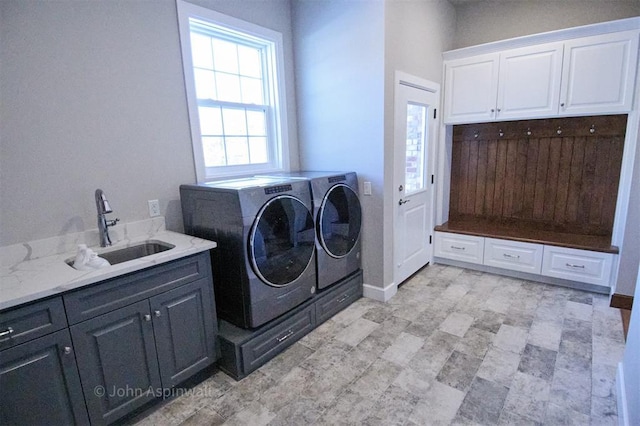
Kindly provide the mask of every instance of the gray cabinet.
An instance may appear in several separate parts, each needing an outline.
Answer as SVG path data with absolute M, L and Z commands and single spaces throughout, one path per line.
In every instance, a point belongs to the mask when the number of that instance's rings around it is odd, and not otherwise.
M 57 425 L 88 424 L 88 418 L 72 345 L 68 330 L 64 329 L 13 347 L 0 352 L 0 425 L 24 425 L 53 424 Z
M 204 253 L 102 283 L 64 296 L 69 322 L 80 321 L 70 327 L 72 338 L 76 346 L 79 370 L 91 424 L 105 424 L 112 423 L 165 393 L 169 389 L 215 362 L 215 338 L 217 327 L 210 266 L 208 254 Z

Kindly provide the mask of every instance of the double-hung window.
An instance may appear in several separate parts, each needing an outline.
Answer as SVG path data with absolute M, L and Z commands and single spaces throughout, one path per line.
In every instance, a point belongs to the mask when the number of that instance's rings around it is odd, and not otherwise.
M 287 129 L 284 97 L 282 39 L 280 33 L 185 2 L 178 1 L 179 22 L 188 106 L 197 179 L 200 182 L 221 177 L 283 170 L 287 165 Z

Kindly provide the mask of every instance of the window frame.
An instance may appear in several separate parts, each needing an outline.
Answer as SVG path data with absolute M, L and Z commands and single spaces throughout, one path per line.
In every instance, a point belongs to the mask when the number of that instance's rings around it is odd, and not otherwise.
M 176 0 L 183 68 L 191 136 L 197 182 L 204 182 L 226 177 L 285 171 L 289 169 L 289 144 L 285 89 L 283 36 L 279 32 L 180 0 Z M 236 38 L 252 44 L 265 44 L 265 54 L 263 58 L 264 74 L 267 80 L 268 89 L 265 94 L 267 138 L 269 157 L 268 163 L 206 167 L 200 127 L 199 104 L 197 97 L 191 50 L 191 30 L 190 19 L 194 19 L 208 24 L 225 32 L 225 38 Z M 255 104 L 230 103 L 215 101 L 220 104 L 255 107 Z

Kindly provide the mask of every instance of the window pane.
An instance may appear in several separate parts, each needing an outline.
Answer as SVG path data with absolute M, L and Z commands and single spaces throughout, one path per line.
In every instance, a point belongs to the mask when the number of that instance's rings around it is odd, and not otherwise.
M 214 73 L 211 71 L 200 69 L 195 69 L 194 74 L 196 89 L 196 94 L 198 99 L 216 99 Z
M 195 67 L 211 69 L 213 68 L 213 62 L 211 46 L 211 38 L 209 37 L 191 32 L 191 45 L 193 66 Z
M 249 137 L 249 143 L 251 164 L 266 163 L 268 162 L 268 155 L 267 142 L 266 138 L 262 137 Z
M 405 176 L 405 194 L 407 195 L 423 189 L 425 185 L 424 178 L 425 147 L 426 133 L 426 115 L 427 109 L 424 105 L 407 104 L 407 111 L 406 148 Z
M 200 123 L 201 135 L 205 136 L 214 135 L 220 136 L 223 135 L 223 129 L 222 124 L 221 113 L 220 108 L 216 107 L 213 108 L 209 107 L 199 107 L 199 115 Z
M 262 81 L 254 78 L 241 77 L 242 99 L 242 103 L 253 104 L 263 105 L 262 86 Z
M 258 49 L 240 45 L 238 45 L 239 64 L 240 68 L 239 73 L 244 76 L 259 78 L 262 78 L 261 55 L 261 51 Z
M 266 129 L 265 125 L 266 117 L 265 118 L 266 113 L 263 111 L 253 111 L 250 110 L 246 111 L 248 131 L 248 135 L 253 136 L 266 136 Z
M 241 103 L 241 97 L 239 77 L 235 75 L 228 74 L 216 72 L 216 86 L 218 90 L 218 96 L 217 100 L 229 102 Z
M 225 137 L 226 144 L 227 160 L 227 165 L 235 165 L 250 164 L 249 157 L 249 152 L 248 145 L 246 137 Z
M 203 137 L 202 140 L 204 157 L 205 163 L 205 167 L 225 166 L 227 164 L 226 161 L 224 142 L 223 138 L 219 137 Z
M 215 70 L 220 71 L 237 74 L 238 72 L 238 65 L 237 44 L 218 39 L 212 39 L 213 49 L 214 54 L 213 54 Z
M 238 136 L 243 136 L 247 134 L 246 119 L 244 110 L 236 109 L 232 109 L 226 108 L 222 110 L 223 114 L 224 129 L 225 135 Z

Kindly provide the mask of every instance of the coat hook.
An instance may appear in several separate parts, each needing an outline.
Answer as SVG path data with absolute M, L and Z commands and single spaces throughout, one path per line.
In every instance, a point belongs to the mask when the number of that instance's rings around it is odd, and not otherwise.
M 529 129 L 531 128 L 527 128 L 526 134 L 527 136 L 531 136 L 532 134 L 531 130 Z
M 562 134 L 562 131 L 560 126 L 559 126 L 556 132 L 558 135 Z
M 596 129 L 595 130 L 595 126 L 593 123 L 591 127 L 589 130 L 591 134 L 595 133 Z
M 504 135 L 504 133 L 502 129 L 500 129 L 499 132 L 499 137 L 503 137 Z
M 476 140 L 479 136 L 479 135 L 478 131 L 475 131 L 474 134 L 474 138 L 476 138 Z

